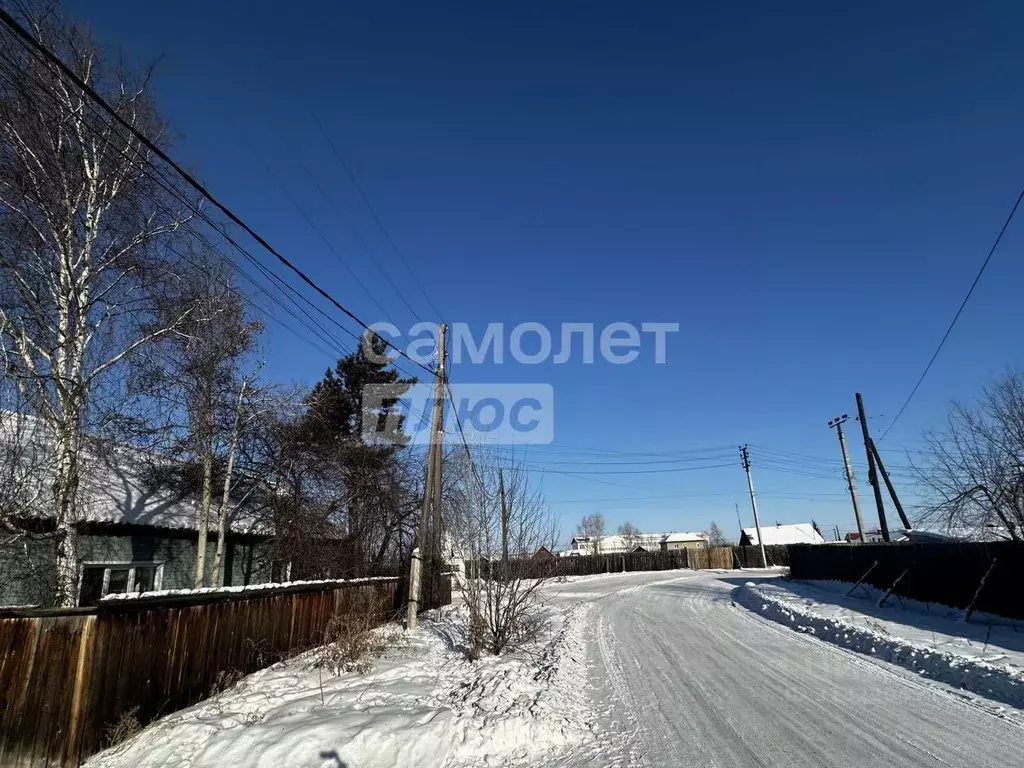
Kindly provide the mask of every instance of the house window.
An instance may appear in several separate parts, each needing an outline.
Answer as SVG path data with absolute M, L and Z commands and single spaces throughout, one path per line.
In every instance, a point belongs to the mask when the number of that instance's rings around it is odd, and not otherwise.
M 161 587 L 163 563 L 140 562 L 138 563 L 84 563 L 82 569 L 79 605 L 86 606 L 97 604 L 101 598 L 109 594 L 138 593 L 157 590 Z

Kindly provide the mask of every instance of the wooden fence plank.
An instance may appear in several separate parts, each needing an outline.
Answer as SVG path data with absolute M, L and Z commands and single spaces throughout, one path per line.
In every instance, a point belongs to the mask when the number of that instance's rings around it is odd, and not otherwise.
M 328 620 L 343 606 L 359 605 L 356 595 L 369 596 L 389 618 L 405 587 L 400 577 L 353 584 L 335 582 L 316 587 L 291 587 L 257 592 L 160 600 L 118 601 L 93 610 L 10 612 L 0 618 L 0 767 L 74 766 L 104 746 L 105 731 L 124 713 L 137 706 L 140 722 L 144 723 L 207 697 L 221 672 L 249 673 L 321 641 Z M 445 576 L 430 601 L 433 606 L 450 601 L 450 577 Z

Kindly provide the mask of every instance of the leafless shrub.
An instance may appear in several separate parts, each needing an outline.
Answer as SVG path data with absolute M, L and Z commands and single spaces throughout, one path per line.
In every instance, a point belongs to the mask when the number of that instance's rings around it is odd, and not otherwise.
M 209 692 L 210 697 L 214 696 L 228 689 L 233 687 L 246 676 L 245 672 L 236 669 L 220 670 L 216 676 Z
M 379 630 L 385 619 L 378 602 L 371 593 L 357 590 L 347 610 L 334 613 L 330 618 L 324 632 L 323 643 L 316 653 L 314 665 L 319 668 L 327 670 L 336 676 L 348 672 L 365 674 L 373 669 L 372 659 L 379 657 L 396 643 L 396 635 Z
M 981 538 L 1024 538 L 1024 465 L 1020 462 L 1024 454 L 1024 373 L 1011 372 L 985 387 L 977 405 L 968 405 L 954 402 L 950 408 L 946 430 L 927 433 L 923 459 L 914 462 L 915 473 L 924 487 L 927 503 L 918 521 L 939 526 L 945 530 L 966 532 Z
M 107 727 L 105 731 L 105 738 L 107 747 L 112 747 L 133 737 L 139 733 L 142 729 L 142 725 L 138 717 L 139 707 L 135 706 L 123 712 L 115 723 Z
M 502 460 L 498 454 L 480 450 L 474 460 L 475 466 L 462 467 L 462 492 L 451 523 L 468 556 L 468 571 L 459 583 L 469 612 L 467 635 L 467 655 L 473 660 L 485 653 L 499 654 L 525 647 L 545 630 L 540 610 L 538 589 L 553 573 L 546 561 L 535 557 L 541 547 L 552 548 L 557 540 L 557 527 L 538 488 L 531 487 L 523 465 Z

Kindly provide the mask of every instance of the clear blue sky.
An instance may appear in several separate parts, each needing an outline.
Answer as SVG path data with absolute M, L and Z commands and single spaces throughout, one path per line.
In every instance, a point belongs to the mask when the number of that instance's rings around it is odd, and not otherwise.
M 529 454 L 537 464 L 581 459 L 588 451 L 667 452 L 727 447 L 729 468 L 614 476 L 610 473 L 681 465 L 605 465 L 598 476 L 546 476 L 545 487 L 568 532 L 581 514 L 601 509 L 612 526 L 629 517 L 644 530 L 705 528 L 711 518 L 735 531 L 734 501 L 751 524 L 744 475 L 733 455 L 740 442 L 836 460 L 839 450 L 827 419 L 854 410 L 853 392 L 861 390 L 879 432 L 896 413 L 949 322 L 1024 180 L 1023 11 L 1005 3 L 715 3 L 488 3 L 75 2 L 69 9 L 137 61 L 159 57 L 158 102 L 180 136 L 174 154 L 284 252 L 366 319 L 384 319 L 281 190 L 285 187 L 401 327 L 414 319 L 347 227 L 352 226 L 420 314 L 437 320 L 385 241 L 312 120 L 312 105 L 444 318 L 483 328 L 489 322 L 680 322 L 663 367 L 640 361 L 629 365 L 462 366 L 452 381 L 547 381 L 556 389 L 556 445 Z M 924 428 L 941 424 L 949 398 L 971 398 L 986 379 L 1022 362 L 1021 227 L 1012 228 L 924 386 L 881 447 L 899 465 Z M 791 464 L 820 478 L 770 468 L 754 449 L 754 468 L 764 519 L 854 527 L 842 479 L 825 463 Z M 332 361 L 273 325 L 268 340 L 272 376 L 313 382 Z M 616 462 L 673 458 L 606 454 L 593 460 Z M 317 180 L 346 212 L 346 225 L 315 185 Z M 850 423 L 851 448 L 861 457 L 856 424 Z M 870 507 L 870 494 L 861 472 L 861 502 Z

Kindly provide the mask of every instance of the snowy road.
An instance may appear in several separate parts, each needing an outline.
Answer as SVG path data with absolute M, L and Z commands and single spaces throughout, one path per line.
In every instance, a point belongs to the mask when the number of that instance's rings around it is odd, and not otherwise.
M 674 576 L 663 574 L 630 574 L 558 586 L 551 596 L 556 602 L 593 601 L 592 673 L 588 688 L 597 706 L 606 710 L 603 738 L 587 749 L 555 764 L 573 767 L 622 765 L 673 766 L 948 766 L 968 768 L 1024 766 L 1024 728 L 970 703 L 950 690 L 917 680 L 908 673 L 784 628 L 731 603 L 730 591 L 748 578 L 704 573 Z

